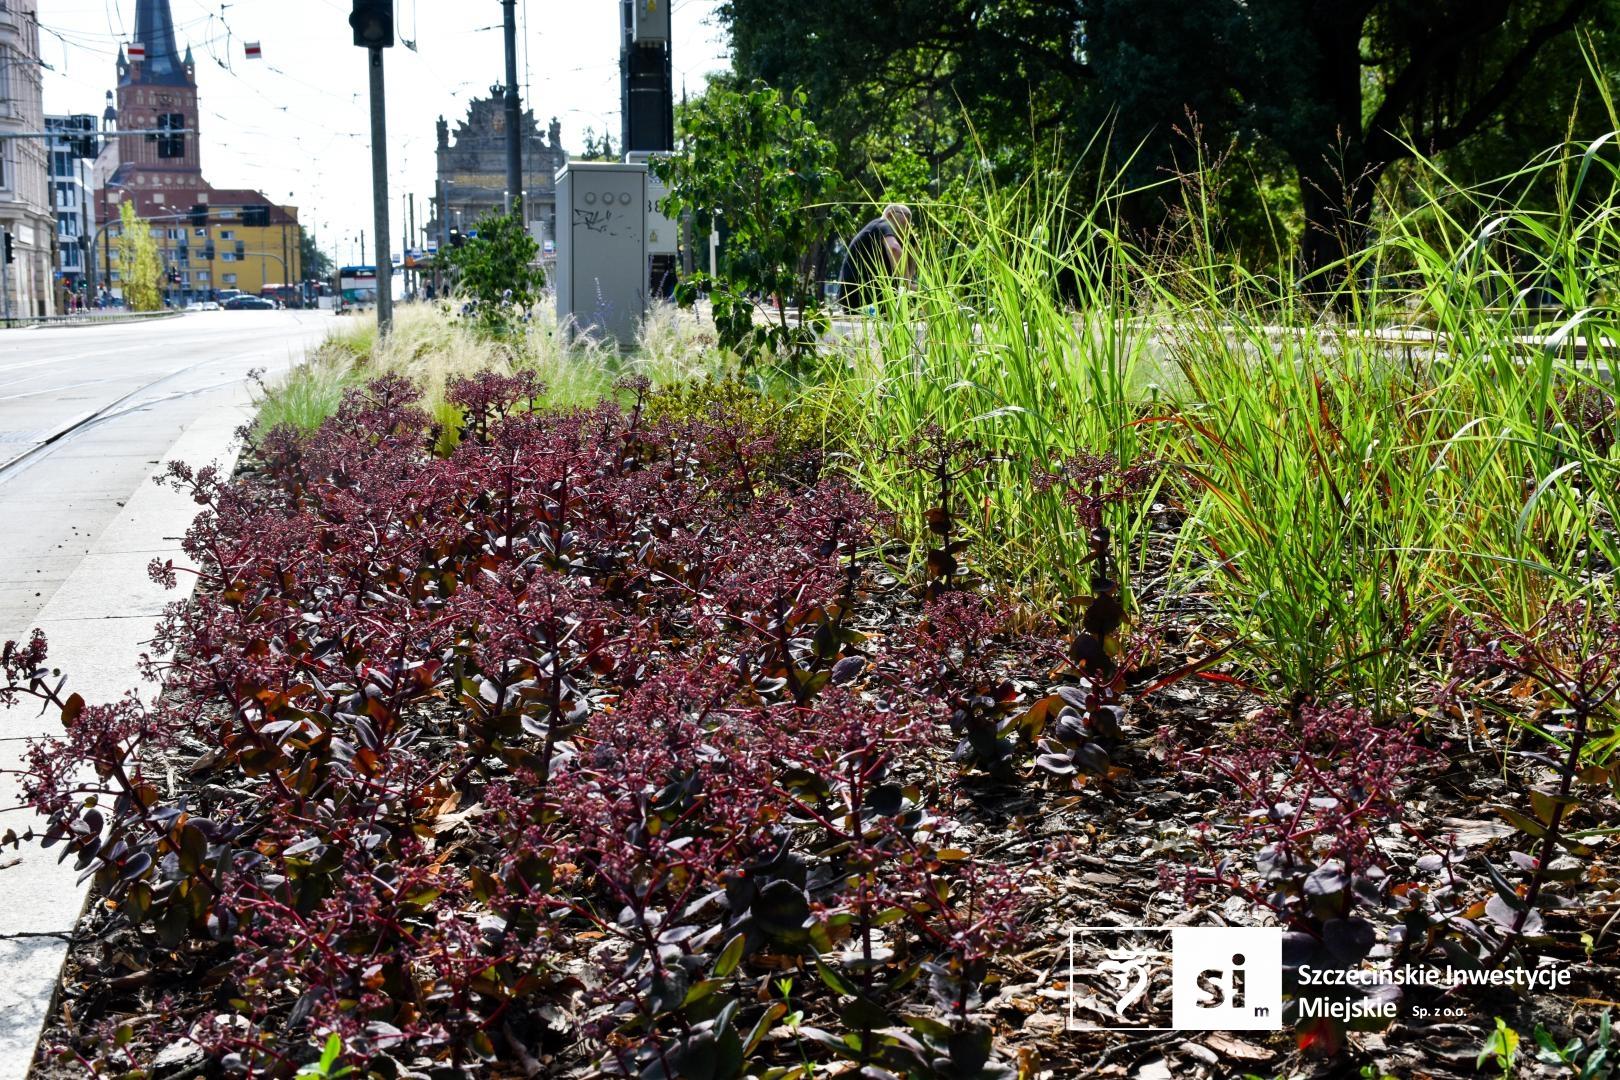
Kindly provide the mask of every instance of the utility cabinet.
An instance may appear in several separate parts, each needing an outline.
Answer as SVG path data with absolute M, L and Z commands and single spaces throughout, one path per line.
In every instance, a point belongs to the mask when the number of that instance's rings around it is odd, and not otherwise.
M 654 174 L 649 167 L 647 174 L 647 222 L 648 252 L 650 256 L 675 255 L 678 250 L 679 236 L 678 223 L 664 215 L 659 205 L 668 194 L 668 186 Z M 633 151 L 625 154 L 624 160 L 629 163 L 648 164 L 653 157 L 662 153 L 655 151 Z
M 555 186 L 557 212 L 556 261 L 557 313 L 560 327 L 612 338 L 621 348 L 633 345 L 648 304 L 648 177 L 645 163 L 570 162 L 556 175 Z
M 665 44 L 670 41 L 671 31 L 670 8 L 671 0 L 632 0 L 632 41 L 638 45 Z

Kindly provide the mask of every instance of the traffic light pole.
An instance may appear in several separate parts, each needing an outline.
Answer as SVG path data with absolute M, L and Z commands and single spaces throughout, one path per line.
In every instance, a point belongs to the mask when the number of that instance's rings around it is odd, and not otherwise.
M 506 84 L 505 90 L 507 195 L 505 208 L 510 215 L 516 206 L 521 205 L 523 193 L 522 162 L 523 131 L 521 121 L 521 107 L 517 82 L 517 58 L 515 0 L 502 0 L 504 11 L 504 29 Z
M 393 319 L 392 270 L 390 249 L 384 70 L 382 48 L 372 46 L 369 51 L 371 128 L 376 261 L 378 336 L 383 339 L 391 332 Z
M 4 301 L 4 321 L 7 328 L 11 328 L 13 323 L 10 281 L 9 260 L 0 254 L 0 293 L 3 293 Z

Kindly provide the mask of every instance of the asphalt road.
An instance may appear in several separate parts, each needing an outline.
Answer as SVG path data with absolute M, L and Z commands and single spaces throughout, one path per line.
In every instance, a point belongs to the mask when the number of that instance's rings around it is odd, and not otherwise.
M 195 418 L 223 403 L 249 400 L 249 370 L 262 367 L 271 378 L 298 362 L 332 325 L 333 315 L 324 311 L 220 311 L 135 323 L 0 331 L 0 641 L 20 636 L 166 451 Z

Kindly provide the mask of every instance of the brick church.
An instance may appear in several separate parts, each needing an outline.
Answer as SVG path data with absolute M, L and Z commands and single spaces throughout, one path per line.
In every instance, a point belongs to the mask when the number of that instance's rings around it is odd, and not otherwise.
M 121 48 L 117 64 L 116 112 L 119 131 L 149 131 L 157 134 L 118 135 L 106 152 L 116 158 L 98 163 L 98 172 L 110 176 L 97 193 L 100 221 L 116 222 L 123 204 L 132 202 L 139 217 L 150 224 L 169 276 L 164 295 L 176 303 L 215 298 L 221 290 L 233 289 L 256 294 L 273 284 L 295 284 L 301 280 L 301 234 L 296 207 L 278 205 L 257 190 L 216 188 L 204 178 L 201 166 L 200 119 L 195 62 L 190 48 L 179 52 L 169 0 L 136 0 L 135 36 L 128 52 Z M 95 257 L 115 296 L 121 295 L 117 243 L 108 239 Z

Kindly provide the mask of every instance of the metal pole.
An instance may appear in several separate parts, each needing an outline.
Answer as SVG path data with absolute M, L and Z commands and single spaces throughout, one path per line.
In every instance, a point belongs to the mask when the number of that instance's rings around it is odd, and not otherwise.
M 408 196 L 408 215 L 406 251 L 421 245 L 416 230 L 414 192 Z M 421 274 L 419 266 L 412 276 L 413 286 L 413 293 L 421 293 Z
M 508 215 L 522 200 L 522 178 L 521 155 L 523 137 L 520 102 L 517 81 L 517 58 L 515 0 L 502 0 L 504 11 L 504 26 L 506 81 L 505 101 L 507 137 L 506 155 L 507 195 L 505 203 Z
M 440 234 L 438 238 L 440 242 L 441 252 L 449 247 L 450 216 L 447 201 L 448 193 L 445 181 L 441 177 L 437 179 L 438 193 L 438 202 L 437 215 L 440 226 Z
M 621 141 L 619 152 L 621 156 L 631 149 L 631 60 L 633 15 L 630 5 L 633 0 L 620 0 L 620 26 L 621 48 L 620 61 L 621 105 Z
M 264 259 L 272 259 L 277 261 L 281 268 L 281 271 L 284 277 L 288 275 L 289 271 L 289 267 L 286 259 L 272 252 L 266 251 L 260 252 L 245 252 L 244 256 L 255 256 Z
M 370 48 L 370 95 L 374 206 L 376 245 L 377 321 L 379 338 L 386 337 L 391 330 L 393 318 L 392 271 L 390 254 L 388 186 L 383 53 L 381 48 Z
M 0 253 L 0 291 L 4 297 L 4 322 L 9 329 L 12 325 L 12 302 L 9 265 Z

